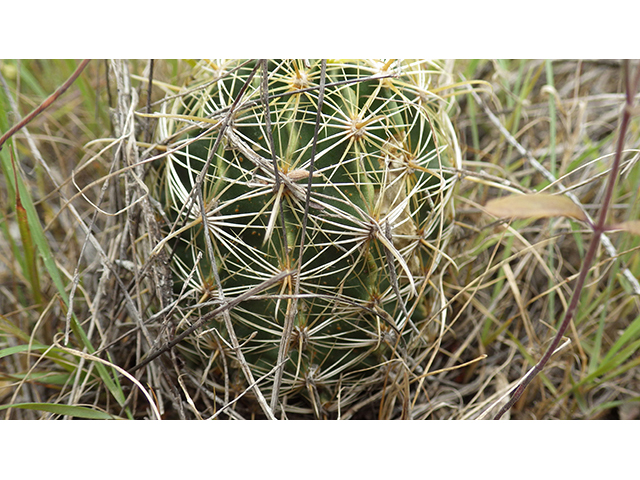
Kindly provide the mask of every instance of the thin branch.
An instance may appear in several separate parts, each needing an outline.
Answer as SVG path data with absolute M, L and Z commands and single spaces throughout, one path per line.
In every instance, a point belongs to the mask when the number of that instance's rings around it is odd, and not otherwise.
M 284 359 L 287 354 L 288 345 L 292 333 L 294 320 L 297 312 L 297 304 L 300 287 L 300 280 L 306 236 L 306 232 L 309 213 L 312 182 L 315 164 L 315 160 L 320 123 L 324 98 L 326 74 L 326 59 L 322 59 L 321 70 L 314 137 L 312 142 L 310 164 L 309 163 L 304 215 L 303 214 L 299 251 L 299 259 L 295 278 L 294 297 L 287 310 L 283 332 L 279 347 L 277 360 L 278 368 L 275 374 L 271 399 L 271 408 L 275 411 L 276 407 L 283 374 L 284 373 L 283 364 Z
M 153 82 L 154 63 L 154 59 L 150 59 L 149 68 L 148 86 L 147 93 L 147 101 L 145 113 L 150 114 L 151 112 L 151 102 Z M 145 140 L 148 144 L 150 142 L 153 134 L 151 126 L 152 119 L 148 119 L 145 128 Z
M 194 324 L 172 340 L 156 351 L 152 353 L 144 360 L 130 369 L 133 372 L 138 370 L 157 358 L 164 353 L 170 350 L 183 340 L 194 332 L 203 325 L 224 312 L 233 308 L 242 302 L 251 298 L 286 278 L 294 273 L 293 271 L 284 271 L 277 274 L 238 296 L 230 300 L 226 300 L 221 306 L 199 318 Z
M 29 123 L 47 108 L 65 92 L 69 88 L 82 72 L 90 61 L 89 59 L 84 59 L 69 78 L 53 93 L 29 114 L 23 119 L 7 131 L 0 139 L 0 151 L 6 141 L 14 134 Z

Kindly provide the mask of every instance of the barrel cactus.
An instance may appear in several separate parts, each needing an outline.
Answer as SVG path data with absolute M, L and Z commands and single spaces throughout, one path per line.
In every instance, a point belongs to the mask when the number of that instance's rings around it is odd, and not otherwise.
M 452 224 L 451 200 L 458 159 L 446 102 L 436 94 L 444 73 L 439 63 L 422 61 L 233 61 L 203 61 L 195 64 L 185 87 L 168 97 L 159 116 L 157 141 L 167 146 L 153 181 L 168 216 L 174 223 L 161 247 L 171 252 L 176 291 L 185 321 L 181 328 L 227 300 L 236 298 L 282 272 L 290 273 L 216 317 L 179 346 L 189 366 L 216 387 L 246 394 L 246 400 L 263 394 L 273 412 L 292 417 L 336 418 L 358 404 L 406 397 L 428 363 L 439 331 L 439 305 L 434 282 Z

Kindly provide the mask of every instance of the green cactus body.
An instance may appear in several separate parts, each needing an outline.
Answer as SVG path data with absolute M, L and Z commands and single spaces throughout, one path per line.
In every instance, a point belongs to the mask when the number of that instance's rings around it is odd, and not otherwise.
M 202 185 L 209 230 L 224 298 L 235 297 L 285 269 L 299 271 L 253 299 L 241 303 L 229 313 L 243 353 L 256 379 L 272 371 L 276 363 L 287 312 L 296 311 L 279 395 L 297 412 L 336 412 L 339 387 L 342 391 L 342 408 L 358 398 L 356 393 L 382 380 L 379 373 L 402 364 L 411 369 L 405 357 L 430 348 L 423 332 L 432 315 L 429 277 L 435 270 L 451 223 L 450 198 L 454 177 L 441 168 L 453 165 L 451 140 L 443 123 L 442 103 L 429 90 L 428 81 L 441 73 L 434 66 L 419 62 L 328 61 L 311 186 L 303 252 L 300 248 L 318 103 L 321 67 L 319 61 L 270 61 L 268 83 L 270 120 L 277 170 L 276 174 L 261 95 L 261 74 L 259 70 L 239 102 L 217 152 L 211 152 L 223 119 L 256 63 L 230 62 L 202 62 L 195 67 L 192 81 L 161 117 L 159 133 L 170 149 L 163 171 L 167 209 L 177 218 L 210 154 L 212 158 Z M 180 219 L 188 225 L 177 239 L 174 267 L 181 288 L 192 269 L 194 273 L 186 288 L 195 305 L 220 298 L 204 239 L 198 203 Z M 220 355 L 234 356 L 232 349 L 214 352 L 226 342 L 202 341 L 215 329 L 225 341 L 228 337 L 223 321 L 215 321 L 190 351 L 215 358 L 210 375 L 220 373 Z M 261 382 L 263 392 L 270 392 L 272 379 Z M 204 256 L 196 266 L 198 251 Z

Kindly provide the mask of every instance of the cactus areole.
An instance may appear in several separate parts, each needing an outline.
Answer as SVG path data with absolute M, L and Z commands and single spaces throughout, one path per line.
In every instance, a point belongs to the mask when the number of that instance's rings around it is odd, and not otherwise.
M 183 90 L 166 101 L 159 119 L 158 140 L 168 145 L 156 178 L 167 214 L 175 222 L 164 247 L 174 252 L 172 262 L 184 328 L 208 311 L 287 269 L 297 272 L 228 311 L 230 324 L 220 316 L 180 346 L 190 365 L 222 388 L 243 392 L 248 385 L 227 327 L 231 324 L 245 361 L 266 398 L 278 394 L 274 404 L 288 413 L 333 418 L 356 403 L 385 389 L 398 389 L 398 377 L 417 384 L 440 326 L 439 300 L 433 283 L 452 222 L 451 196 L 456 163 L 446 103 L 434 93 L 444 72 L 437 63 L 422 61 L 328 61 L 322 90 L 320 61 L 285 60 L 264 62 L 235 60 L 198 62 Z M 282 359 L 282 372 L 278 372 L 278 358 Z M 320 91 L 324 97 L 318 110 Z

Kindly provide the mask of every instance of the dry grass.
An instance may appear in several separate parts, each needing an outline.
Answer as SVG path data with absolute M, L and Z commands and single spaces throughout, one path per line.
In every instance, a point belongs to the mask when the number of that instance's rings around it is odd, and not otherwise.
M 138 372 L 138 385 L 122 374 L 138 362 L 144 352 L 173 336 L 175 325 L 163 323 L 164 314 L 180 306 L 161 283 L 162 267 L 148 265 L 144 259 L 154 236 L 162 235 L 163 218 L 139 181 L 147 172 L 147 164 L 127 164 L 131 153 L 123 149 L 137 141 L 139 160 L 148 159 L 151 125 L 136 117 L 136 131 L 131 130 L 134 109 L 140 113 L 162 97 L 158 87 L 147 100 L 149 62 L 111 63 L 110 69 L 130 68 L 132 85 L 118 84 L 104 62 L 93 61 L 65 96 L 13 138 L 0 153 L 4 165 L 10 165 L 9 149 L 13 149 L 25 188 L 21 202 L 33 204 L 43 231 L 30 224 L 32 237 L 47 242 L 61 280 L 57 285 L 51 264 L 38 258 L 39 291 L 34 293 L 19 229 L 13 174 L 4 169 L 0 182 L 3 216 L 0 220 L 0 398 L 5 418 L 109 417 L 154 418 L 154 405 L 164 418 L 208 418 L 233 401 L 218 418 L 263 418 L 262 411 L 253 396 L 226 386 L 224 379 L 202 381 L 187 371 L 177 350 L 168 361 Z M 601 202 L 614 148 L 623 92 L 621 63 L 613 61 L 455 61 L 453 73 L 470 80 L 482 80 L 475 90 L 513 139 L 509 142 L 471 93 L 460 98 L 455 123 L 465 159 L 456 199 L 456 235 L 447 253 L 453 260 L 442 280 L 447 304 L 446 330 L 427 375 L 400 384 L 408 393 L 411 419 L 491 417 L 501 396 L 519 381 L 544 353 L 569 301 L 574 282 L 591 235 L 585 225 L 563 218 L 501 223 L 481 211 L 487 200 L 511 191 L 571 192 L 594 218 Z M 640 344 L 640 293 L 632 280 L 640 276 L 637 236 L 611 231 L 611 249 L 602 248 L 590 274 L 564 348 L 556 354 L 510 412 L 510 417 L 549 419 L 637 418 L 640 395 L 637 363 Z M 37 61 L 1 61 L 0 70 L 7 87 L 0 94 L 0 132 L 4 132 L 17 120 L 7 95 L 15 99 L 21 117 L 27 114 L 72 73 L 75 62 Z M 611 214 L 612 221 L 635 219 L 639 215 L 640 168 L 637 164 L 638 122 L 634 118 L 626 144 L 627 151 Z M 382 392 L 340 414 L 352 418 L 399 418 L 406 406 L 385 403 Z M 189 70 L 189 62 L 154 62 L 153 79 L 180 86 Z M 129 89 L 137 105 L 127 106 L 115 89 Z M 558 181 L 552 183 L 520 148 L 524 150 Z M 74 319 L 67 315 L 67 297 L 72 297 Z M 68 321 L 71 332 L 69 346 L 63 344 Z

